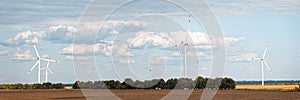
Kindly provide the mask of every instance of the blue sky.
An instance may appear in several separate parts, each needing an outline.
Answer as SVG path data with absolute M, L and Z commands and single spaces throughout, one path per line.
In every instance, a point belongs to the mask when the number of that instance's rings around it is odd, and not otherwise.
M 181 77 L 182 51 L 182 47 L 174 48 L 174 42 L 178 43 L 184 39 L 188 24 L 188 12 L 181 8 L 172 4 L 158 0 L 150 1 L 141 1 L 125 4 L 108 16 L 106 16 L 110 8 L 116 8 L 117 3 L 113 4 L 109 1 L 100 1 L 78 0 L 52 1 L 34 0 L 30 1 L 20 0 L 16 1 L 0 1 L 0 60 L 1 65 L 0 76 L 0 83 L 32 83 L 36 82 L 37 71 L 36 69 L 30 74 L 27 73 L 35 62 L 36 57 L 31 43 L 36 43 L 40 54 L 44 57 L 50 57 L 60 61 L 60 63 L 51 63 L 50 68 L 55 73 L 49 75 L 49 81 L 54 82 L 72 83 L 76 80 L 106 80 L 110 79 L 121 80 L 127 77 L 142 80 L 156 78 L 162 78 L 166 79 L 176 77 Z M 261 67 L 259 61 L 251 61 L 249 57 L 257 57 L 261 56 L 265 48 L 266 43 L 270 44 L 269 50 L 265 59 L 272 69 L 272 73 L 268 73 L 265 67 L 265 76 L 266 80 L 299 80 L 300 50 L 299 44 L 300 22 L 300 2 L 297 0 L 247 0 L 243 1 L 235 0 L 229 1 L 215 0 L 211 0 L 207 2 L 217 18 L 223 32 L 226 50 L 226 64 L 223 76 L 230 77 L 236 80 L 261 80 Z M 201 24 L 201 20 L 191 16 L 191 37 L 187 38 L 189 43 L 196 46 L 190 46 L 188 53 L 188 77 L 194 78 L 199 75 L 209 77 L 212 66 L 212 53 L 211 49 L 215 48 Z M 94 19 L 107 17 L 107 21 L 103 24 L 101 32 L 99 30 L 101 22 L 94 21 Z M 81 19 L 84 13 L 89 13 L 88 20 Z M 98 9 L 86 9 L 91 6 Z M 42 72 L 42 82 L 44 79 L 44 72 Z M 86 21 L 84 25 L 78 21 Z M 43 68 L 47 62 L 42 62 Z M 198 6 L 191 5 L 193 8 Z M 119 1 L 119 4 L 125 3 Z M 151 67 L 152 71 L 148 71 Z

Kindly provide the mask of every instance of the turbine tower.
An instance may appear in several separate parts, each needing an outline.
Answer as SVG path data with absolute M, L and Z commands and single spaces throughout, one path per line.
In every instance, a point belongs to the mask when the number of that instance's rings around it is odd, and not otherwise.
M 38 80 L 38 83 L 41 83 L 40 77 L 41 75 L 40 76 L 41 68 L 41 61 L 44 60 L 42 61 L 54 62 L 58 62 L 54 60 L 41 58 L 41 57 L 37 49 L 35 44 L 32 46 L 34 47 L 37 58 L 37 61 L 36 62 L 32 67 L 28 73 L 31 73 L 36 66 L 38 66 L 38 78 L 37 76 Z
M 183 69 L 184 77 L 188 76 L 187 75 L 187 49 L 189 45 L 187 41 L 187 39 L 188 35 L 184 38 L 186 38 L 184 43 L 184 41 L 180 41 L 182 42 L 180 44 L 184 46 L 184 64 Z M 190 30 L 190 15 L 188 18 L 188 33 L 189 35 L 191 31 Z
M 264 65 L 266 65 L 266 66 L 270 73 L 271 71 L 271 70 L 269 66 L 265 60 L 265 58 L 269 45 L 267 44 L 265 48 L 265 50 L 262 57 L 254 58 L 250 58 L 253 60 L 257 60 L 261 61 L 261 65 L 262 75 L 261 73 L 262 77 L 261 75 L 262 81 L 261 85 L 264 86 Z

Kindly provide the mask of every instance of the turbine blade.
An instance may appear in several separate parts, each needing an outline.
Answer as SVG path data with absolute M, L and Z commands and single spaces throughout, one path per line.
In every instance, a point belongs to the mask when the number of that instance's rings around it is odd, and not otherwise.
M 48 68 L 50 62 L 47 62 L 46 68 Z
M 30 70 L 30 72 L 36 67 L 39 62 L 40 61 L 36 61 L 36 62 Z
M 270 73 L 271 71 L 271 70 L 269 66 L 265 60 L 263 60 L 264 63 L 269 71 Z
M 48 59 L 41 58 L 43 59 L 40 60 L 51 62 L 56 62 L 56 60 Z
M 48 71 L 52 74 L 53 74 L 53 71 L 51 69 L 47 68 Z
M 268 46 L 267 44 L 262 58 L 264 59 L 266 55 L 268 47 Z
M 33 46 L 35 50 L 35 52 L 38 58 L 39 57 L 40 59 L 40 56 L 35 45 L 33 45 Z

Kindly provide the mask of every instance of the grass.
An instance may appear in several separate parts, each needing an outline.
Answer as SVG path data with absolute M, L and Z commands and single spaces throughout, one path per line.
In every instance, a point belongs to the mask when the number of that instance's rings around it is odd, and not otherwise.
M 263 85 L 265 86 L 257 85 L 237 85 L 236 88 L 238 90 L 268 90 L 283 91 L 288 91 L 292 90 L 296 88 L 299 88 L 299 85 Z

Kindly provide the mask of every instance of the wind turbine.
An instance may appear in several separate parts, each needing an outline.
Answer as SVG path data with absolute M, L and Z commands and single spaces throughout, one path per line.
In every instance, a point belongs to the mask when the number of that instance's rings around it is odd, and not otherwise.
M 33 66 L 28 73 L 31 73 L 36 66 L 38 66 L 38 83 L 41 83 L 40 79 L 41 65 L 41 60 L 51 62 L 58 62 L 54 60 L 41 58 L 41 57 L 37 49 L 35 44 L 32 46 L 34 47 L 37 58 L 37 60 L 35 64 Z
M 44 82 L 48 82 L 48 70 L 52 75 L 53 73 L 53 72 L 49 67 L 50 62 L 57 62 L 59 61 L 48 59 L 43 59 L 47 61 L 48 61 L 46 67 L 41 69 L 41 70 L 45 70 L 45 79 L 46 81 Z
M 187 75 L 187 69 L 186 71 L 187 67 L 187 49 L 189 46 L 189 42 L 188 44 L 187 37 L 189 36 L 186 36 L 185 39 L 185 41 L 181 41 L 180 44 L 177 44 L 173 46 L 176 47 L 179 45 L 183 46 L 184 52 L 184 59 L 183 57 L 184 62 L 183 69 L 183 74 L 185 78 Z M 188 33 L 189 35 L 191 31 L 190 30 L 190 15 L 188 18 Z
M 267 44 L 265 48 L 265 50 L 262 57 L 254 58 L 250 58 L 253 60 L 260 60 L 261 62 L 262 75 L 261 73 L 262 77 L 261 75 L 262 81 L 261 85 L 264 86 L 264 65 L 266 65 L 266 66 L 270 73 L 271 73 L 271 70 L 269 66 L 265 60 L 265 58 L 269 45 Z

